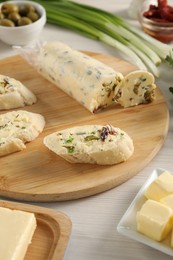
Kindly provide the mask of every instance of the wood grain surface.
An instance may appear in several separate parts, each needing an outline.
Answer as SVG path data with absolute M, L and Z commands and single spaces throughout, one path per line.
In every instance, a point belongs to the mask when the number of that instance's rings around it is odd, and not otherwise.
M 71 225 L 72 227 L 71 221 L 68 216 L 61 212 L 55 211 L 50 209 L 37 206 L 20 203 L 7 201 L 3 200 L 0 200 L 0 207 L 8 208 L 14 210 L 20 210 L 34 213 L 37 221 L 37 226 L 33 236 L 31 244 L 29 246 L 24 259 L 27 260 L 62 260 L 67 246 L 71 231 Z
M 21 81 L 23 83 L 37 95 L 38 99 L 36 104 L 24 108 L 25 110 L 42 114 L 46 120 L 46 126 L 43 132 L 37 139 L 32 142 L 27 144 L 27 148 L 23 151 L 12 154 L 1 158 L 0 183 L 0 195 L 5 197 L 27 201 L 62 201 L 76 199 L 93 195 L 115 187 L 121 184 L 134 176 L 148 164 L 158 152 L 162 146 L 168 130 L 169 118 L 168 108 L 163 95 L 158 87 L 156 91 L 156 100 L 152 103 L 125 109 L 116 104 L 96 114 L 92 114 L 73 99 L 41 76 L 19 56 L 13 56 L 0 61 L 1 74 L 7 75 Z M 124 130 L 130 135 L 134 142 L 135 151 L 132 157 L 126 162 L 112 166 L 104 166 L 84 164 L 70 164 L 46 148 L 43 144 L 43 137 L 51 133 L 69 127 L 87 124 L 111 124 Z M 132 65 L 124 61 L 111 56 L 95 53 L 86 53 L 119 71 L 125 75 L 136 68 Z

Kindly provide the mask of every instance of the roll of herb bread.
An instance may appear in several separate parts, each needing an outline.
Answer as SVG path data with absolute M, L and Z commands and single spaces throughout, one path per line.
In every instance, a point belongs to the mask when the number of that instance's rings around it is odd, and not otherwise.
M 118 128 L 108 125 L 104 126 L 100 125 L 85 125 L 81 126 L 77 126 L 72 128 L 68 128 L 51 134 L 45 137 L 43 141 L 46 147 L 69 162 L 74 163 L 84 163 L 104 165 L 111 165 L 120 163 L 125 161 L 130 158 L 134 151 L 133 141 L 128 134 L 124 131 Z
M 57 86 L 80 103 L 90 111 L 94 113 L 114 103 L 113 98 L 115 95 L 115 89 L 121 84 L 123 77 L 121 73 L 116 71 L 112 68 L 91 57 L 73 49 L 63 43 L 59 42 L 49 42 L 42 45 L 39 50 L 37 58 L 36 67 L 39 72 L 47 79 Z

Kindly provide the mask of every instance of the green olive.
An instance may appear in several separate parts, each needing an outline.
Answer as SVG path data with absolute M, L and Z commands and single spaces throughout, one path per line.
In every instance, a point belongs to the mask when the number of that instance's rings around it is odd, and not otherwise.
M 7 26 L 12 26 L 10 27 L 19 26 L 28 25 L 32 23 L 33 22 L 37 21 L 40 17 L 34 6 L 31 4 L 20 4 L 18 5 L 9 3 L 5 3 L 1 6 L 0 15 L 0 25 Z
M 15 26 L 14 22 L 8 19 L 5 18 L 0 20 L 0 25 L 3 26 L 14 27 Z
M 15 12 L 11 12 L 8 16 L 8 20 L 9 19 L 15 23 L 17 24 L 18 20 L 22 17 L 18 14 L 20 13 Z
M 7 4 L 3 4 L 1 8 L 1 12 L 5 15 L 7 15 L 12 12 L 18 12 L 19 10 L 18 6 L 14 4 L 10 4 L 6 3 Z
M 32 23 L 31 19 L 30 19 L 27 17 L 21 17 L 18 21 L 18 26 L 20 26 L 27 25 Z
M 39 19 L 39 16 L 36 12 L 30 11 L 27 16 L 29 18 L 33 21 L 31 22 L 34 22 Z
M 19 8 L 19 14 L 20 12 L 21 16 L 25 16 L 30 12 L 32 11 L 33 13 L 35 10 L 35 9 L 33 5 L 29 4 L 24 4 L 26 5 L 21 5 Z
M 1 11 L 0 13 L 0 19 L 3 19 L 4 17 L 4 15 Z

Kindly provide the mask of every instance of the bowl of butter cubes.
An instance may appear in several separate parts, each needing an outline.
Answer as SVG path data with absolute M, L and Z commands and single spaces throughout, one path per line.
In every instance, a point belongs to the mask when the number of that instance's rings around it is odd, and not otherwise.
M 160 168 L 154 170 L 142 187 L 123 216 L 118 225 L 117 229 L 119 233 L 128 237 L 158 250 L 168 255 L 173 256 L 173 173 L 169 171 Z

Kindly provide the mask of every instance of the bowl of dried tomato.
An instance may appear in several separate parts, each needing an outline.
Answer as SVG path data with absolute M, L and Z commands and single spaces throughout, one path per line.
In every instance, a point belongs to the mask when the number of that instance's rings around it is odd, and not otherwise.
M 143 29 L 146 33 L 160 41 L 165 43 L 169 43 L 173 41 L 173 0 L 168 0 L 170 1 L 164 0 L 145 0 L 143 3 L 139 13 L 139 20 Z

